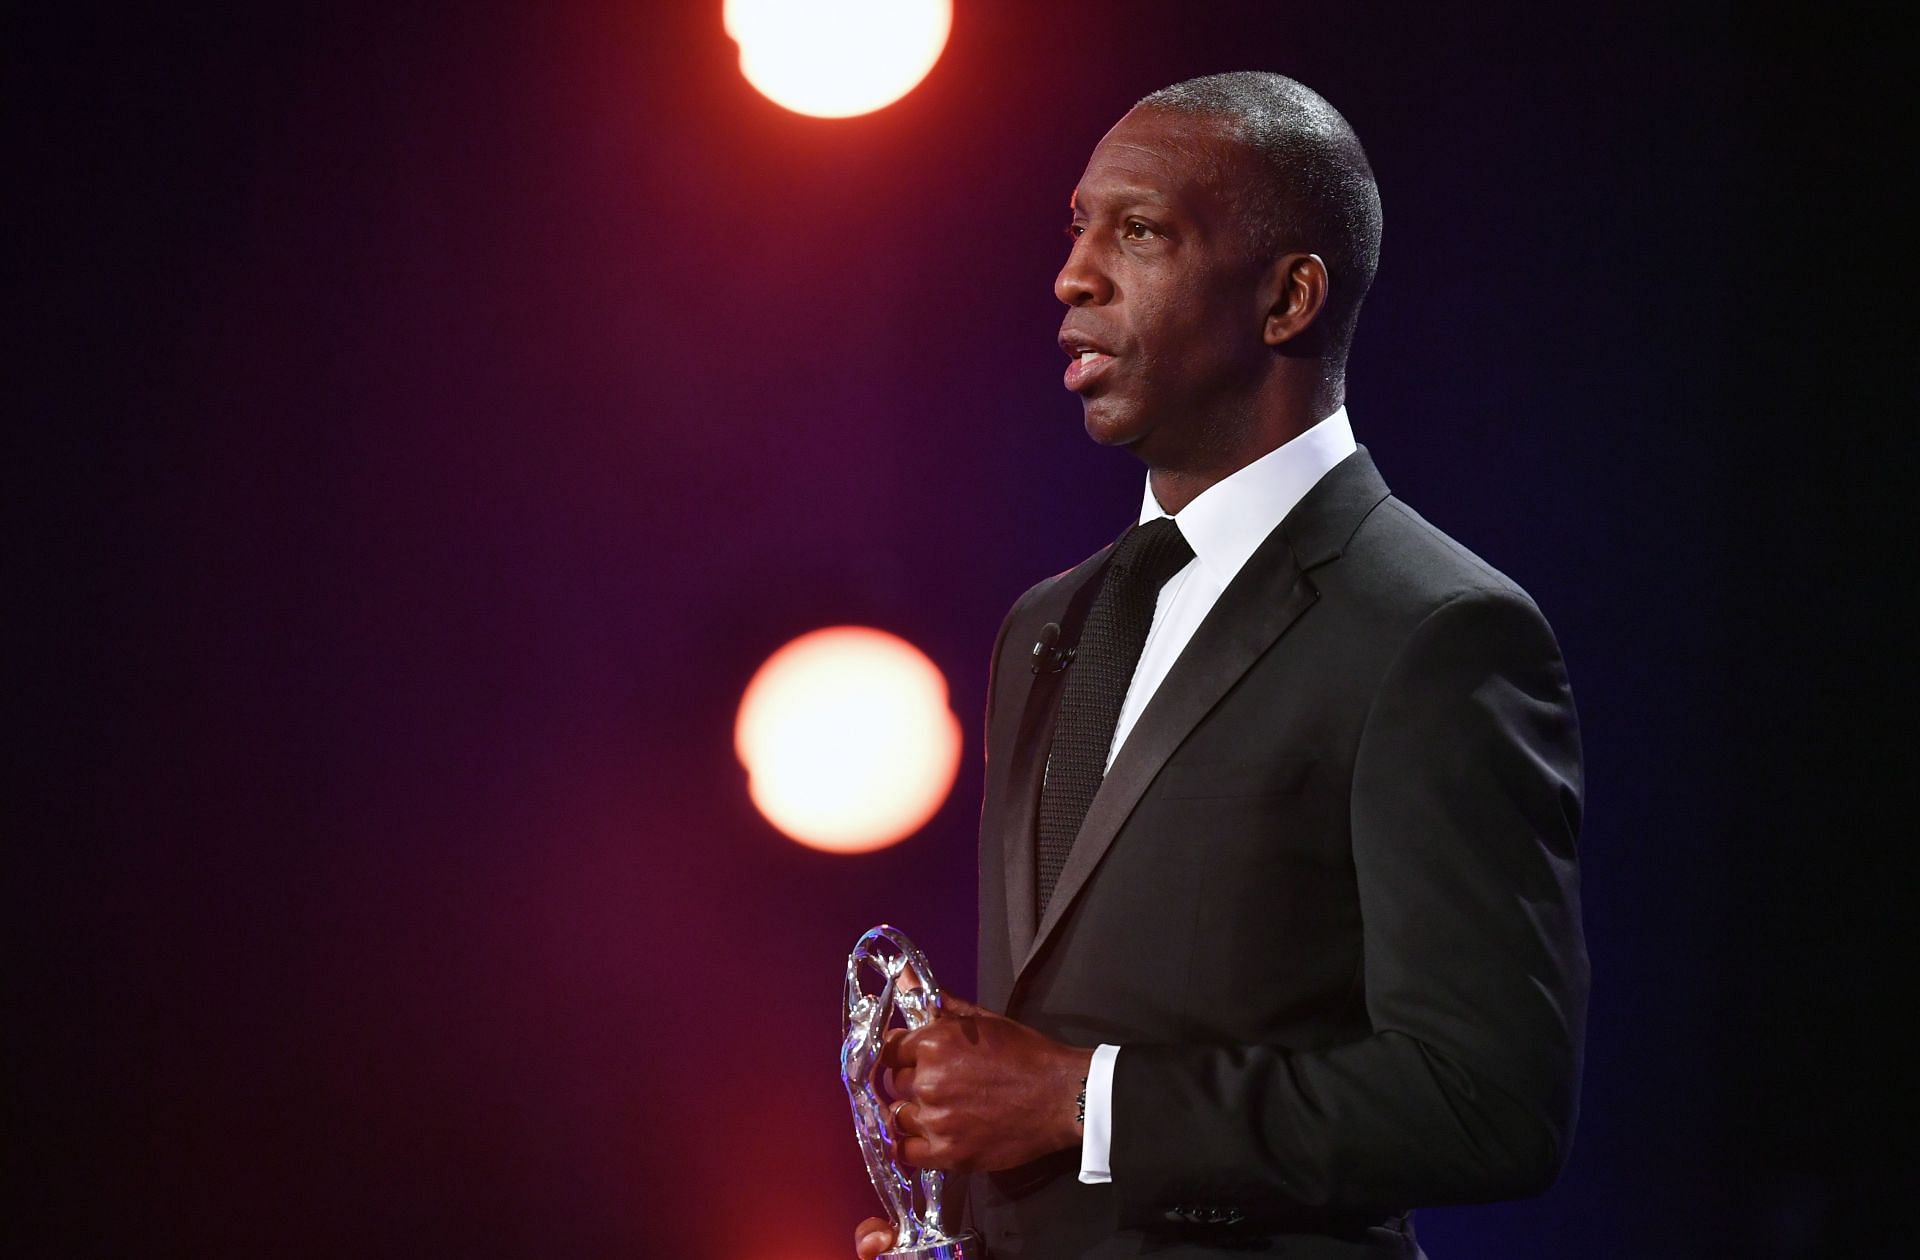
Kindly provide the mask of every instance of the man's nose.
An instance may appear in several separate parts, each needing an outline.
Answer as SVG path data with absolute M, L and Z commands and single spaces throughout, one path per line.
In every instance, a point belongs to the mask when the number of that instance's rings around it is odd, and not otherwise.
M 1091 251 L 1084 236 L 1076 239 L 1068 259 L 1056 278 L 1054 289 L 1056 297 L 1063 303 L 1071 307 L 1089 304 L 1104 304 L 1112 299 L 1112 284 L 1090 256 Z

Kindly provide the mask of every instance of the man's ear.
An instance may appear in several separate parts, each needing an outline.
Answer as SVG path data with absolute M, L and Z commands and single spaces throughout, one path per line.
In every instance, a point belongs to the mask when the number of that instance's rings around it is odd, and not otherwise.
M 1270 274 L 1275 296 L 1268 310 L 1263 330 L 1264 342 L 1270 346 L 1277 347 L 1299 338 L 1313 324 L 1324 308 L 1328 294 L 1328 274 L 1324 261 L 1317 255 L 1310 253 L 1291 253 L 1274 260 Z

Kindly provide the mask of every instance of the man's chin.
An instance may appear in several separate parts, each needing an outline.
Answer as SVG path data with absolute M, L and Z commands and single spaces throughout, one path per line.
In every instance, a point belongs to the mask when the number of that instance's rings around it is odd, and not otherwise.
M 1147 428 L 1138 417 L 1102 398 L 1083 399 L 1083 425 L 1088 436 L 1097 444 L 1110 447 L 1132 447 L 1142 439 Z

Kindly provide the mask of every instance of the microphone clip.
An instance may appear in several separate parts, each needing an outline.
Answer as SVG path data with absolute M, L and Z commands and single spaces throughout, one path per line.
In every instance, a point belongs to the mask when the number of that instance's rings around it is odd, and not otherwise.
M 1031 652 L 1032 661 L 1031 672 L 1035 675 L 1058 673 L 1070 666 L 1077 652 L 1077 647 L 1058 648 L 1057 644 L 1061 633 L 1060 624 L 1050 621 L 1042 627 Z

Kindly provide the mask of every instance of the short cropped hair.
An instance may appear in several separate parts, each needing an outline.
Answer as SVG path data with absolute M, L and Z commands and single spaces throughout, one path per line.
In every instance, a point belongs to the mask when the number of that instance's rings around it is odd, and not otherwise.
M 1214 119 L 1257 160 L 1266 177 L 1249 187 L 1243 179 L 1223 190 L 1237 206 L 1258 256 L 1271 259 L 1296 249 L 1320 255 L 1328 268 L 1329 288 L 1325 318 L 1328 356 L 1337 364 L 1345 359 L 1359 310 L 1377 269 L 1382 225 L 1381 204 L 1371 166 L 1352 127 L 1323 97 L 1293 79 L 1271 72 L 1231 72 L 1198 77 L 1157 90 L 1140 100 L 1135 107 Z

